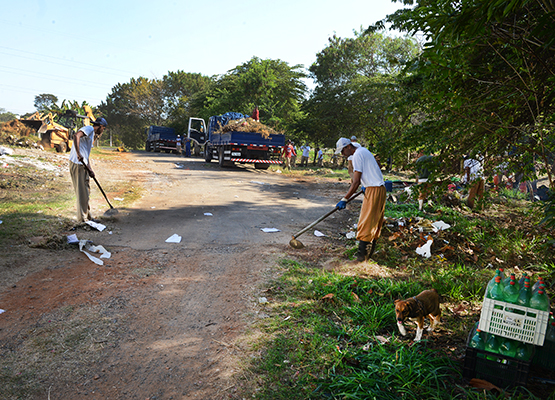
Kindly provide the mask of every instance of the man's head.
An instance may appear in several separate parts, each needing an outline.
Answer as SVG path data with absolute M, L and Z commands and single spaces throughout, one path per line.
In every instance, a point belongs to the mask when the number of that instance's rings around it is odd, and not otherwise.
M 104 118 L 100 117 L 102 118 L 98 118 L 94 121 L 93 126 L 95 129 L 95 134 L 98 136 L 100 136 L 107 127 L 107 122 Z
M 357 140 L 356 136 L 352 136 L 351 138 L 351 142 L 356 142 Z
M 346 153 L 350 152 L 350 148 L 353 147 L 352 144 L 351 140 L 347 138 L 341 138 L 337 141 L 336 145 L 336 149 L 335 154 L 340 154 L 344 156 L 348 156 L 351 155 Z

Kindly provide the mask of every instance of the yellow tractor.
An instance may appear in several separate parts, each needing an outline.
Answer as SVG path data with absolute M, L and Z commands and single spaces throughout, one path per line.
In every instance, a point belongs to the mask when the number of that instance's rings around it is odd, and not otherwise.
M 91 121 L 95 120 L 91 107 L 85 104 L 84 108 L 86 115 L 80 115 L 76 112 L 71 110 L 66 110 L 65 113 L 59 115 L 57 119 L 61 122 L 66 122 L 62 125 L 54 120 L 54 116 L 51 112 L 43 114 L 36 112 L 28 118 L 19 120 L 24 124 L 36 130 L 41 136 L 41 141 L 44 147 L 55 148 L 57 152 L 66 152 L 70 150 L 73 142 L 73 135 L 75 131 L 75 118 L 83 119 L 83 125 L 90 125 Z

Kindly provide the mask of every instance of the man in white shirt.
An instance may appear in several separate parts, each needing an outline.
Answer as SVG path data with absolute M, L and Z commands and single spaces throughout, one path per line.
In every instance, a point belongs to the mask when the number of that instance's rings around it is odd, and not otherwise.
M 376 160 L 371 152 L 367 149 L 363 147 L 357 147 L 348 138 L 340 138 L 336 144 L 336 154 L 340 154 L 346 157 L 352 157 L 353 170 L 354 170 L 352 182 L 348 192 L 336 206 L 339 209 L 344 209 L 349 198 L 354 195 L 360 185 L 364 193 L 364 198 L 357 226 L 357 233 L 356 237 L 359 241 L 359 245 L 357 254 L 357 261 L 367 261 L 372 255 L 375 249 L 376 242 L 380 235 L 384 220 L 386 193 L 383 177 L 381 170 Z M 370 250 L 367 249 L 370 244 L 372 245 Z
M 90 154 L 95 140 L 99 140 L 107 126 L 107 121 L 103 118 L 98 118 L 94 121 L 93 126 L 84 126 L 75 133 L 69 159 L 70 174 L 77 199 L 77 218 L 78 222 L 85 222 L 93 219 L 90 212 L 89 201 L 90 189 L 89 178 L 95 176 L 90 160 Z
M 309 155 L 310 149 L 310 147 L 307 142 L 304 146 L 301 146 L 302 153 L 301 158 L 301 162 L 300 164 L 302 168 L 303 164 L 305 165 L 303 166 L 308 166 Z

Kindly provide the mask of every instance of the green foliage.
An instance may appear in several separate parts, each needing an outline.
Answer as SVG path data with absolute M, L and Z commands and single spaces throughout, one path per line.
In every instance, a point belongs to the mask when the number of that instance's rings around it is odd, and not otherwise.
M 16 118 L 16 115 L 10 112 L 5 110 L 4 108 L 0 108 L 0 122 L 5 122 L 10 121 Z
M 404 64 L 416 55 L 417 47 L 414 41 L 408 38 L 392 38 L 379 33 L 365 35 L 355 31 L 355 37 L 344 39 L 334 36 L 330 38 L 328 46 L 317 55 L 317 60 L 310 68 L 310 73 L 316 84 L 315 90 L 303 108 L 311 125 L 311 139 L 316 143 L 331 147 L 340 136 L 348 137 L 355 135 L 365 143 L 372 143 L 378 152 L 389 155 L 393 145 L 394 132 L 406 123 L 391 108 L 398 95 L 397 76 Z
M 55 95 L 51 94 L 41 94 L 36 96 L 35 95 L 34 105 L 37 111 L 41 112 L 41 113 L 45 112 L 49 112 L 52 108 L 56 107 L 56 103 L 58 102 L 58 98 Z

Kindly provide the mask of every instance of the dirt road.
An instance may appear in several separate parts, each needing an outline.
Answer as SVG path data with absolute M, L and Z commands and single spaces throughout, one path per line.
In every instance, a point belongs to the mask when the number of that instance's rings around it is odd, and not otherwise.
M 264 316 L 264 305 L 259 303 L 262 286 L 278 260 L 299 251 L 288 246 L 291 235 L 331 209 L 347 188 L 347 183 L 321 179 L 300 179 L 243 166 L 227 169 L 196 159 L 167 154 L 137 152 L 124 154 L 121 160 L 94 163 L 97 176 L 111 198 L 125 196 L 116 189 L 126 181 L 144 188 L 144 196 L 130 207 L 120 210 L 116 220 L 106 222 L 107 228 L 104 232 L 76 229 L 79 239 L 87 239 L 112 251 L 112 257 L 101 266 L 92 263 L 78 250 L 45 251 L 32 249 L 20 266 L 10 265 L 13 273 L 4 282 L 0 296 L 0 308 L 7 310 L 0 320 L 0 338 L 4 355 L 10 348 L 14 354 L 29 337 L 48 336 L 51 326 L 60 334 L 70 330 L 69 321 L 92 321 L 84 327 L 90 342 L 69 343 L 67 334 L 59 341 L 34 350 L 34 355 L 52 352 L 50 364 L 36 362 L 37 370 L 56 367 L 57 372 L 37 372 L 34 385 L 42 395 L 31 398 L 46 398 L 46 392 L 56 399 L 205 399 L 234 398 L 242 365 L 248 357 L 248 325 Z M 317 229 L 335 234 L 346 226 L 345 214 L 325 220 Z M 319 248 L 324 241 L 308 232 L 300 238 L 308 247 Z M 108 207 L 98 192 L 94 195 L 93 208 L 99 213 Z M 183 238 L 180 243 L 165 243 L 175 233 Z M 281 232 L 265 233 L 261 228 L 277 228 Z

